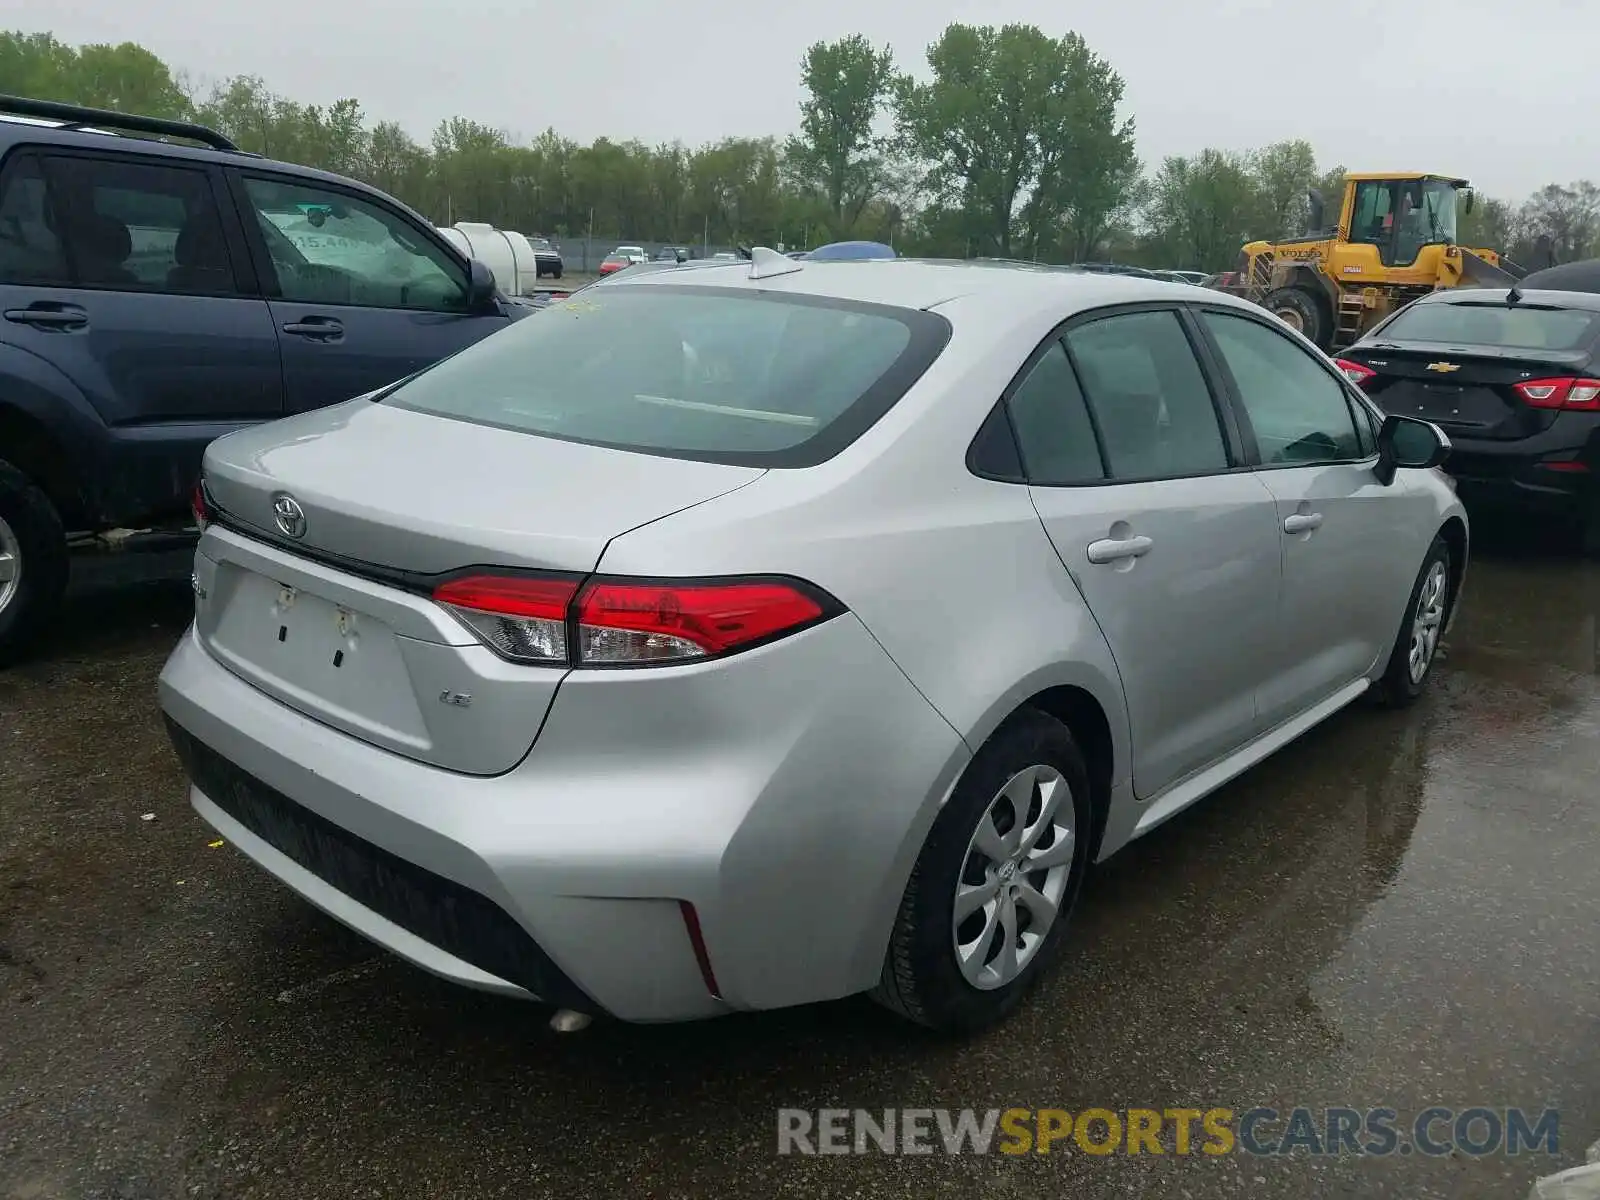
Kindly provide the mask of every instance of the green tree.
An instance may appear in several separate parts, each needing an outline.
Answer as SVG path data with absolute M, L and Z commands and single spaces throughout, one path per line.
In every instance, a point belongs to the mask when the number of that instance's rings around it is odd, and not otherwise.
M 802 82 L 807 94 L 800 104 L 801 132 L 787 140 L 784 150 L 787 170 L 800 189 L 816 191 L 824 201 L 832 232 L 839 237 L 853 230 L 868 204 L 880 194 L 884 184 L 885 167 L 883 150 L 875 125 L 895 79 L 891 49 L 877 49 L 862 35 L 852 35 L 833 42 L 817 42 L 808 49 L 801 63 Z
M 169 119 L 188 118 L 192 105 L 166 64 L 149 50 L 128 41 L 118 45 L 92 44 L 76 48 L 63 44 L 47 33 L 0 32 L 0 91 Z
M 1307 231 L 1308 217 L 1307 193 L 1318 183 L 1318 170 L 1313 147 L 1303 139 L 1272 144 L 1256 152 L 1249 160 L 1250 170 L 1257 191 L 1258 225 L 1254 232 L 1257 237 L 1277 239 L 1296 236 Z
M 1037 240 L 1069 205 L 1072 171 L 1088 169 L 1087 155 L 1095 145 L 1120 147 L 1125 137 L 1131 154 L 1132 128 L 1114 126 L 1116 101 L 1106 89 L 1120 96 L 1121 81 L 1075 35 L 1052 39 L 1032 25 L 1007 25 L 999 29 L 952 24 L 926 52 L 933 79 L 922 84 L 906 76 L 897 81 L 895 95 L 897 126 L 904 149 L 924 165 L 923 188 L 941 204 L 958 203 L 976 219 L 984 252 L 1011 257 L 1020 201 L 1044 183 L 1028 219 L 1030 240 Z M 1104 207 L 1104 198 L 1091 201 L 1091 207 Z M 1123 165 L 1120 160 L 1110 168 L 1113 174 Z
M 1161 246 L 1173 267 L 1213 271 L 1227 269 L 1236 258 L 1241 245 L 1250 238 L 1250 226 L 1257 212 L 1258 196 L 1248 160 L 1238 153 L 1209 148 L 1192 157 L 1174 156 L 1166 159 L 1152 181 L 1147 216 L 1151 237 Z

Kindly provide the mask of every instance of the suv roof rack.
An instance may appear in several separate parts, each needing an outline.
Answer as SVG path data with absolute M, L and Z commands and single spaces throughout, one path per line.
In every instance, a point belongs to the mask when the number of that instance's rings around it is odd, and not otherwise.
M 216 131 L 196 123 L 154 118 L 57 102 L 0 94 L 0 114 L 5 114 L 59 121 L 61 128 L 121 130 L 187 139 L 217 150 L 238 152 L 239 148 L 229 139 Z

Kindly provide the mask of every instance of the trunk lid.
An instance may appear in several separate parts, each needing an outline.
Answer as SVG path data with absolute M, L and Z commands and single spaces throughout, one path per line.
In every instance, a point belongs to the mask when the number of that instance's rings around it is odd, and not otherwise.
M 1343 356 L 1376 372 L 1362 387 L 1386 412 L 1432 421 L 1451 435 L 1492 440 L 1513 440 L 1531 436 L 1549 428 L 1558 411 L 1529 406 L 1515 390 L 1515 385 L 1538 378 L 1584 374 L 1591 358 L 1587 351 L 1532 350 L 1489 347 L 1458 348 L 1431 343 L 1381 341 L 1350 348 Z
M 236 676 L 323 724 L 408 757 L 467 774 L 496 774 L 511 769 L 530 748 L 566 669 L 507 662 L 428 596 L 430 576 L 471 566 L 518 567 L 588 574 L 613 536 L 746 485 L 764 470 L 675 459 L 586 446 L 359 401 L 250 430 L 214 442 L 205 458 L 206 490 L 220 520 L 203 535 L 196 560 L 197 634 L 210 653 Z M 291 495 L 305 515 L 302 537 L 286 538 L 275 523 L 274 500 Z

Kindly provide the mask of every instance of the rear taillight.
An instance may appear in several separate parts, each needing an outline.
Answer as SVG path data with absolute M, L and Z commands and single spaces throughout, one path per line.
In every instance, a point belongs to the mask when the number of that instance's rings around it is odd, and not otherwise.
M 1590 378 L 1555 377 L 1526 381 L 1513 386 L 1526 403 L 1537 408 L 1559 410 L 1600 411 L 1600 380 Z
M 473 574 L 441 584 L 432 595 L 502 657 L 519 662 L 592 667 L 643 666 L 686 662 L 726 655 L 793 633 L 843 610 L 831 597 L 799 581 L 775 578 L 657 581 L 599 578 L 586 583 L 574 577 Z
M 1362 364 L 1338 357 L 1334 362 L 1347 379 L 1359 386 L 1364 385 L 1365 381 L 1371 378 L 1376 374 L 1374 370 Z
M 434 590 L 433 596 L 502 657 L 520 662 L 566 665 L 568 661 L 567 617 L 578 588 L 578 580 L 542 576 L 469 575 L 444 583 Z
M 206 530 L 212 519 L 212 512 L 205 491 L 203 480 L 196 482 L 191 495 L 191 511 L 197 527 L 202 533 Z

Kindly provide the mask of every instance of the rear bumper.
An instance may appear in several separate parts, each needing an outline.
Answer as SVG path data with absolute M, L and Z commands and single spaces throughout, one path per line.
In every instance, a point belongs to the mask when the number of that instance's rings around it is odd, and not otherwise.
M 1507 442 L 1453 437 L 1453 449 L 1444 470 L 1457 481 L 1459 493 L 1467 504 L 1564 512 L 1586 505 L 1600 494 L 1600 414 L 1560 413 L 1547 430 L 1532 437 Z
M 465 985 L 640 1021 L 678 1020 L 836 998 L 875 984 L 896 907 L 929 823 L 967 758 L 962 742 L 849 615 L 723 663 L 631 673 L 576 673 L 560 690 L 533 751 L 512 771 L 496 777 L 468 777 L 408 760 L 316 723 L 236 678 L 186 634 L 161 676 L 161 702 L 191 775 L 193 804 L 235 846 L 320 908 L 413 963 Z M 718 995 L 708 988 L 684 919 L 682 901 L 695 908 Z

